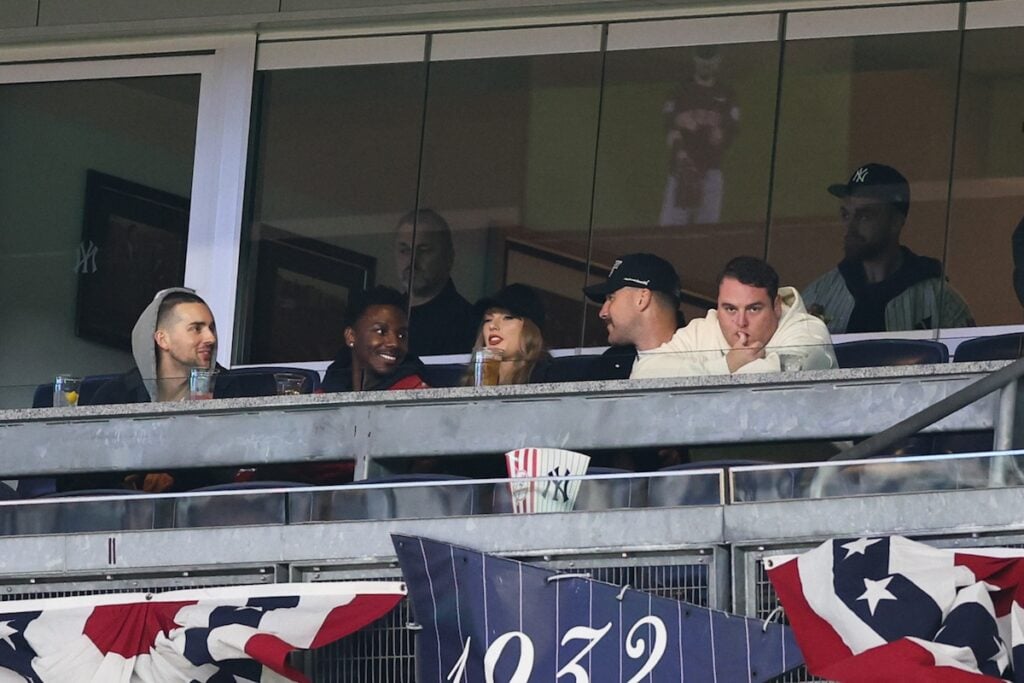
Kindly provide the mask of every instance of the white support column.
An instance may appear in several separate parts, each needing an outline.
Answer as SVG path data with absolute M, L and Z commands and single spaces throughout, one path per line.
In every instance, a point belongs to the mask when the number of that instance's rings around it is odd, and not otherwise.
M 233 342 L 249 127 L 256 48 L 256 34 L 224 37 L 210 66 L 202 73 L 185 277 L 185 285 L 194 288 L 209 304 L 217 320 L 219 341 L 218 362 L 229 367 Z

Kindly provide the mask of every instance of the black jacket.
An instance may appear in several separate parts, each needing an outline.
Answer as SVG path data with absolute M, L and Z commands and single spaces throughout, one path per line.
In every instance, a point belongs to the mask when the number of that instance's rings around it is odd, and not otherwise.
M 321 386 L 325 393 L 353 391 L 351 350 L 347 346 L 343 346 L 333 362 L 327 369 Z M 374 384 L 364 387 L 364 390 L 388 390 L 404 379 L 414 376 L 423 377 L 424 364 L 415 355 L 408 354 L 401 365 L 390 375 L 380 379 Z
M 247 374 L 235 374 L 217 364 L 217 377 L 214 386 L 214 398 L 233 398 L 271 396 L 276 395 L 276 386 L 273 376 L 268 374 L 253 375 Z M 151 402 L 151 398 L 143 381 L 140 370 L 136 367 L 126 373 L 103 384 L 88 401 L 88 405 L 119 405 Z
M 421 356 L 463 353 L 467 352 L 472 348 L 480 320 L 470 303 L 458 293 L 450 278 L 442 291 L 433 299 L 425 303 L 411 308 L 409 319 L 409 343 L 410 353 Z

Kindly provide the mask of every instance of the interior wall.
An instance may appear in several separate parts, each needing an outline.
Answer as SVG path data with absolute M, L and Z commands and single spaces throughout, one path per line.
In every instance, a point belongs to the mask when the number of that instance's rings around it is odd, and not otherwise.
M 0 407 L 30 407 L 35 385 L 51 381 L 58 372 L 84 375 L 122 372 L 132 365 L 130 354 L 75 336 L 78 249 L 82 239 L 86 170 L 95 170 L 183 196 L 190 195 L 196 115 L 196 103 L 133 86 L 129 82 L 89 81 L 81 82 L 0 86 L 0 143 L 6 162 L 0 165 L 0 349 Z

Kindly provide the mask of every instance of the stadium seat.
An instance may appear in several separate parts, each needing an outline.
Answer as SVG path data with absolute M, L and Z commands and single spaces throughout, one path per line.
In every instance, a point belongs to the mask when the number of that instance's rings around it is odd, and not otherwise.
M 279 366 L 277 367 L 261 367 L 235 368 L 219 372 L 215 386 L 215 398 L 243 398 L 265 396 L 274 396 L 277 392 L 277 386 L 275 378 L 275 373 L 290 373 L 302 375 L 307 378 L 303 393 L 313 393 L 320 387 L 320 374 L 315 370 L 300 368 Z
M 456 475 L 428 474 L 405 474 L 369 479 L 351 483 L 340 489 L 314 493 L 309 515 L 312 521 L 336 520 L 426 518 L 476 514 L 482 510 L 478 500 L 480 486 L 471 485 L 451 486 L 371 487 L 367 485 L 425 483 L 444 481 L 470 481 L 470 478 Z
M 971 461 L 941 460 L 929 461 L 918 461 L 868 464 L 860 474 L 859 481 L 861 492 L 867 494 L 877 494 L 952 490 L 984 487 L 988 481 L 988 468 L 980 463 Z
M 585 480 L 581 484 L 574 509 L 583 511 L 642 507 L 646 505 L 646 482 L 643 476 L 639 475 L 633 478 Z M 586 474 L 637 474 L 625 469 L 606 467 L 589 467 Z
M 161 502 L 153 498 L 134 500 L 129 498 L 145 494 L 138 491 L 123 489 L 96 489 L 62 493 L 45 494 L 36 500 L 53 499 L 53 503 L 27 504 L 13 508 L 11 532 L 18 534 L 70 533 L 149 529 L 164 526 Z M 86 501 L 74 500 L 83 497 L 105 497 L 121 497 L 117 500 Z
M 117 374 L 102 374 L 83 377 L 79 392 L 79 405 L 92 405 L 91 401 L 97 390 L 104 384 L 121 375 Z M 53 407 L 53 382 L 38 385 L 34 391 L 32 408 Z
M 562 381 L 594 380 L 598 381 L 628 379 L 636 356 L 636 350 L 634 346 L 611 346 L 603 354 L 596 356 L 580 356 L 581 360 L 576 370 L 578 376 L 574 379 L 567 379 Z
M 448 364 L 425 365 L 421 376 L 425 383 L 431 387 L 453 387 L 460 386 L 461 379 L 465 373 L 467 368 L 466 364 L 456 363 Z
M 621 379 L 628 375 L 628 370 L 623 376 L 620 368 L 615 368 L 615 363 L 623 359 L 606 357 L 598 355 L 572 355 L 572 356 L 553 357 L 545 381 L 554 382 L 572 382 L 605 379 Z
M 728 490 L 723 491 L 719 486 L 719 478 L 711 475 L 698 475 L 694 476 L 664 477 L 651 477 L 648 483 L 648 506 L 652 507 L 698 505 L 717 505 L 729 499 Z M 752 460 L 716 460 L 710 461 L 685 463 L 661 468 L 658 472 L 681 472 L 689 470 L 728 468 L 734 466 L 763 465 L 767 462 Z M 727 489 L 729 480 L 727 471 L 724 480 L 724 488 Z
M 13 506 L 2 506 L 0 509 L 0 536 L 11 535 L 13 528 L 13 523 L 17 508 Z M 18 496 L 14 489 L 4 483 L 0 482 L 0 501 L 13 500 L 17 500 Z
M 895 339 L 877 339 L 845 342 L 833 345 L 839 368 L 856 368 L 932 364 L 944 363 L 948 361 L 948 348 L 940 342 L 929 340 Z
M 1001 335 L 978 337 L 962 342 L 956 349 L 954 357 L 955 362 L 991 361 L 996 360 L 1013 360 L 1024 356 L 1024 333 L 1011 333 Z
M 302 487 L 308 485 L 295 482 L 267 481 L 256 481 L 214 485 L 195 489 L 189 493 L 215 493 L 230 491 L 250 491 L 252 495 L 232 495 L 188 496 L 174 499 L 173 526 L 181 528 L 188 527 L 232 526 L 277 524 L 287 524 L 290 520 L 290 499 L 293 494 L 265 493 L 265 489 Z M 301 499 L 304 494 L 295 494 Z
M 21 498 L 28 499 L 54 493 L 56 492 L 57 480 L 53 477 L 25 477 L 18 480 L 17 487 L 17 495 Z

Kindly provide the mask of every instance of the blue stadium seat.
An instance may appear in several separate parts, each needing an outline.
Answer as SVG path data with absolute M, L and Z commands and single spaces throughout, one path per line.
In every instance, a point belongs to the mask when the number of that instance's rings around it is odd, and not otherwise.
M 833 345 L 839 368 L 855 368 L 931 364 L 940 364 L 948 361 L 948 349 L 944 344 L 931 340 L 893 339 L 877 339 L 845 342 Z
M 698 505 L 717 505 L 730 499 L 727 490 L 723 500 L 718 478 L 711 475 L 696 475 L 688 477 L 655 477 L 648 480 L 648 506 L 652 507 Z M 705 469 L 727 469 L 733 466 L 764 465 L 768 462 L 753 460 L 715 460 L 709 461 L 685 463 L 661 468 L 658 472 L 670 472 Z M 730 480 L 726 471 L 724 484 L 726 489 Z
M 79 392 L 79 405 L 91 405 L 91 401 L 97 390 L 104 384 L 121 375 L 117 374 L 102 374 L 83 377 Z M 32 408 L 53 407 L 53 382 L 38 385 L 34 391 Z
M 623 359 L 596 355 L 575 355 L 569 356 L 553 357 L 547 375 L 547 381 L 554 382 L 572 382 L 611 379 L 621 379 L 628 375 L 628 368 L 623 376 L 620 372 L 621 368 L 616 368 L 615 364 Z M 631 361 L 628 365 L 631 369 Z
M 214 485 L 195 489 L 189 493 L 214 493 L 228 491 L 250 491 L 253 495 L 207 496 L 188 496 L 174 499 L 173 526 L 178 528 L 191 527 L 232 526 L 278 524 L 286 524 L 291 520 L 290 494 L 277 493 L 273 494 L 266 493 L 264 489 L 277 488 L 292 488 L 308 486 L 302 483 L 277 481 L 255 481 Z
M 450 364 L 438 364 L 434 365 L 426 364 L 421 375 L 422 379 L 431 387 L 455 387 L 460 386 L 461 380 L 466 372 L 467 368 L 466 364 L 455 363 Z
M 71 533 L 148 529 L 165 526 L 162 502 L 155 499 L 130 500 L 135 496 L 143 495 L 142 492 L 124 489 L 98 489 L 42 495 L 38 499 L 53 499 L 53 503 L 25 505 L 13 508 L 12 533 L 21 534 Z M 119 500 L 86 501 L 74 500 L 81 497 L 98 497 L 119 496 Z
M 954 360 L 958 362 L 989 361 L 996 360 L 1013 360 L 1024 356 L 1024 333 L 1010 333 L 1001 335 L 979 337 L 962 342 L 955 351 Z
M 370 519 L 407 519 L 468 515 L 480 512 L 479 491 L 481 487 L 471 485 L 370 488 L 366 485 L 424 483 L 443 481 L 470 481 L 470 478 L 456 475 L 428 474 L 408 474 L 389 476 L 353 482 L 340 489 L 329 491 L 313 493 L 309 517 L 312 521 Z
M 553 358 L 548 374 L 547 381 L 554 382 L 599 381 L 625 379 L 629 377 L 636 355 L 636 349 L 632 346 L 612 346 L 599 355 L 566 356 Z
M 13 506 L 2 506 L 0 509 L 0 536 L 10 535 L 14 527 L 14 519 L 16 515 L 17 508 Z M 11 500 L 17 500 L 18 496 L 14 489 L 4 483 L 0 482 L 0 501 Z
M 25 499 L 38 497 L 56 492 L 56 478 L 52 477 L 25 477 L 18 480 L 17 489 L 18 496 Z
M 235 368 L 219 372 L 215 386 L 215 398 L 243 398 L 275 395 L 277 391 L 275 373 L 290 373 L 302 375 L 307 378 L 303 393 L 314 393 L 320 386 L 320 376 L 318 371 L 310 369 L 279 366 L 271 367 Z

